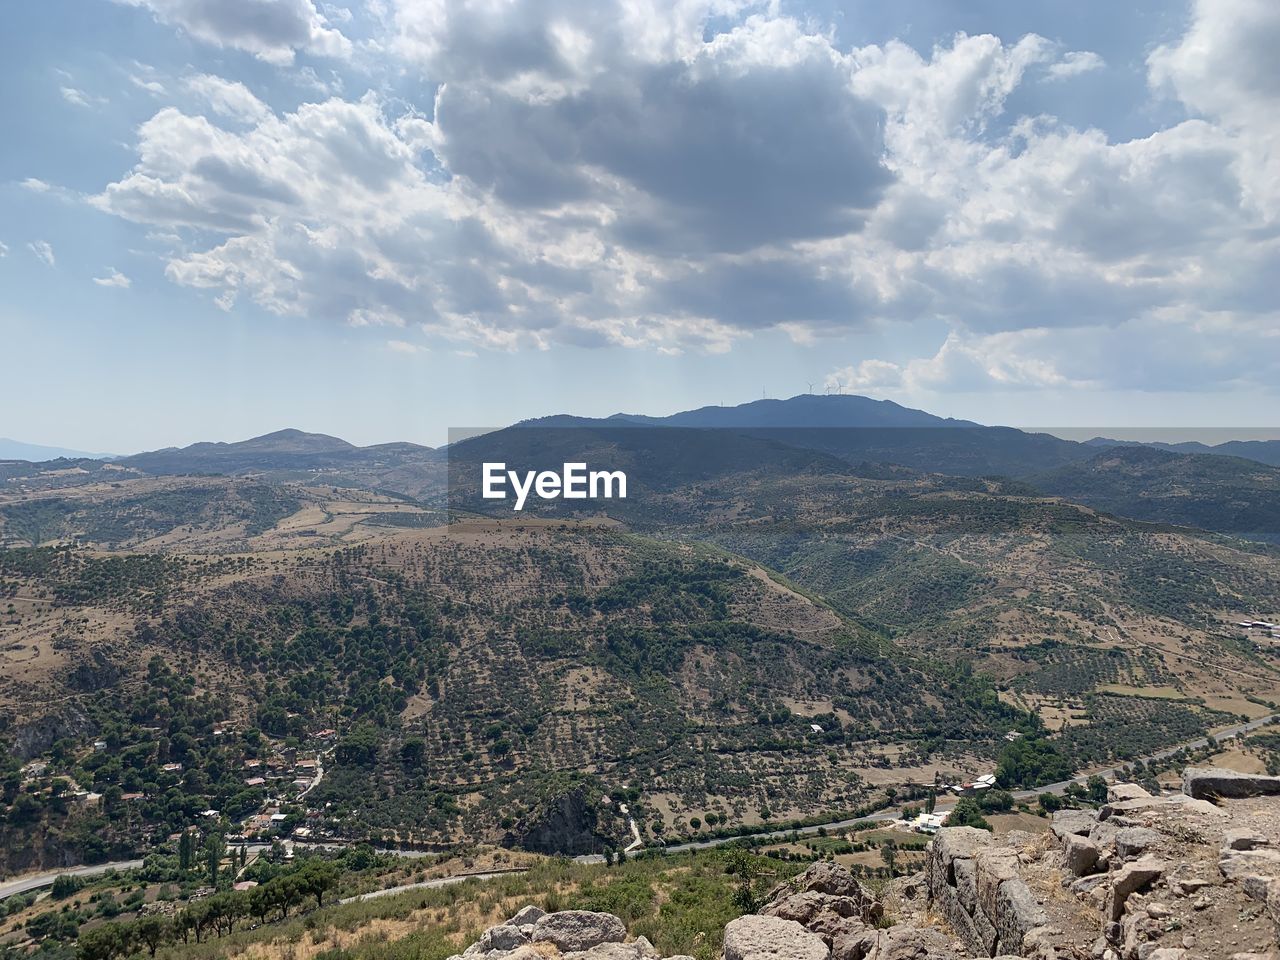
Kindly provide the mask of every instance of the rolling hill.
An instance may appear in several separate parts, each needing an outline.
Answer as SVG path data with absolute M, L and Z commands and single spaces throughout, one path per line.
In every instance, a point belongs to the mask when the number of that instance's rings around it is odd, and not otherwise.
M 1182 454 L 1138 446 L 1117 446 L 1083 461 L 1027 478 L 1028 482 L 1039 490 L 1109 512 L 1138 519 L 1201 528 L 1253 539 L 1280 542 L 1280 468 L 1250 460 L 1222 455 Z

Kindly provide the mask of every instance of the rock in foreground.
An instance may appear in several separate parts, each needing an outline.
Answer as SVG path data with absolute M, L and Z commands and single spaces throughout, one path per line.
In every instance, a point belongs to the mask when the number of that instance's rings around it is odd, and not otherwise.
M 526 906 L 504 923 L 488 928 L 478 941 L 450 960 L 578 960 L 663 960 L 648 940 L 642 937 L 628 942 L 625 926 L 619 918 L 611 914 L 586 911 L 564 911 L 548 914 L 533 906 Z M 691 958 L 675 956 L 666 960 L 689 960 Z

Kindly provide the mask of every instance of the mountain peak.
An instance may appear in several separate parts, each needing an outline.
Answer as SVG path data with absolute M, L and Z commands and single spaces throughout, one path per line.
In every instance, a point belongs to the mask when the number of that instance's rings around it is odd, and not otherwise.
M 293 428 L 287 428 L 228 445 L 241 450 L 252 450 L 285 453 L 319 453 L 354 450 L 354 445 L 340 438 L 324 434 L 310 433 Z
M 734 406 L 709 406 L 661 417 L 616 414 L 611 420 L 654 425 L 693 427 L 771 428 L 976 427 L 972 422 L 940 417 L 886 400 L 879 400 L 857 395 L 830 395 L 802 394 L 785 399 L 761 399 Z

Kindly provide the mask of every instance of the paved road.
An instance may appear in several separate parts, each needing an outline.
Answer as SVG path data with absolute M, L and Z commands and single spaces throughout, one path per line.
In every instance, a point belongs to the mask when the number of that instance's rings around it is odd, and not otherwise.
M 130 860 L 85 867 L 71 867 L 0 882 L 0 900 L 15 894 L 52 885 L 58 875 L 95 876 L 112 869 L 123 870 L 140 867 L 142 860 Z M 819 830 L 838 831 L 868 820 L 884 822 L 899 818 L 899 807 L 879 811 L 860 817 L 826 823 L 797 830 L 785 829 L 750 835 L 752 839 L 779 840 L 798 832 L 802 837 L 814 834 Z M 1017 799 L 1032 799 L 1045 792 L 1062 794 L 1071 783 L 1083 783 L 1092 775 L 1114 776 L 1124 764 L 1098 770 L 1094 770 L 1072 779 L 1029 790 L 1016 791 L 1012 795 Z M 1221 742 L 1258 729 L 1280 719 L 1280 714 L 1274 714 L 1222 729 L 1213 734 L 1214 739 Z M 474 874 L 404 886 L 387 891 L 376 891 L 355 899 L 368 898 L 421 887 L 440 886 L 474 877 L 484 879 L 502 874 Z M 711 848 L 745 838 L 733 836 L 673 845 L 664 848 L 667 853 Z M 1198 749 L 1207 745 L 1207 738 L 1200 738 L 1165 749 L 1143 758 L 1143 762 L 1166 759 L 1184 749 Z M 604 863 L 603 855 L 585 855 L 574 859 L 581 863 Z M 416 851 L 379 850 L 407 857 L 419 857 L 427 855 Z M 938 810 L 943 813 L 951 804 L 940 800 Z M 249 850 L 262 849 L 263 845 L 249 845 Z M 313 844 L 317 846 L 333 846 L 325 844 Z
M 86 866 L 65 868 L 61 870 L 25 876 L 0 883 L 0 901 L 13 895 L 52 885 L 56 877 L 62 875 L 70 875 L 82 877 L 90 877 L 99 875 L 113 869 L 122 870 L 137 868 L 144 864 L 141 859 Z
M 89 866 L 70 867 L 18 877 L 0 882 L 0 901 L 15 894 L 51 886 L 57 876 L 67 874 L 85 877 L 96 876 L 113 869 L 122 871 L 141 867 L 144 860 L 119 861 Z M 409 850 L 391 850 L 375 848 L 376 853 L 392 854 L 410 859 L 430 856 L 425 852 Z M 305 846 L 329 849 L 341 849 L 345 845 L 322 843 L 305 843 L 298 841 L 285 841 L 286 846 Z M 270 849 L 270 844 L 251 844 L 246 845 L 250 855 Z M 241 844 L 230 844 L 228 848 L 238 850 Z
M 338 900 L 341 905 L 389 896 L 413 890 L 439 888 L 471 880 L 487 880 L 518 873 L 526 872 L 523 868 L 506 870 L 457 875 L 377 890 Z

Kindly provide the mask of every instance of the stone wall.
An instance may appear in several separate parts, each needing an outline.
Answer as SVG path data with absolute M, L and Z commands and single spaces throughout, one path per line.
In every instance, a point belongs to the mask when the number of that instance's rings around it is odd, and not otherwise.
M 1022 953 L 1028 934 L 1047 923 L 1048 917 L 1018 872 L 1019 861 L 1017 851 L 998 842 L 989 832 L 971 827 L 954 827 L 940 830 L 930 845 L 926 869 L 926 880 L 931 901 L 972 953 L 983 958 Z

